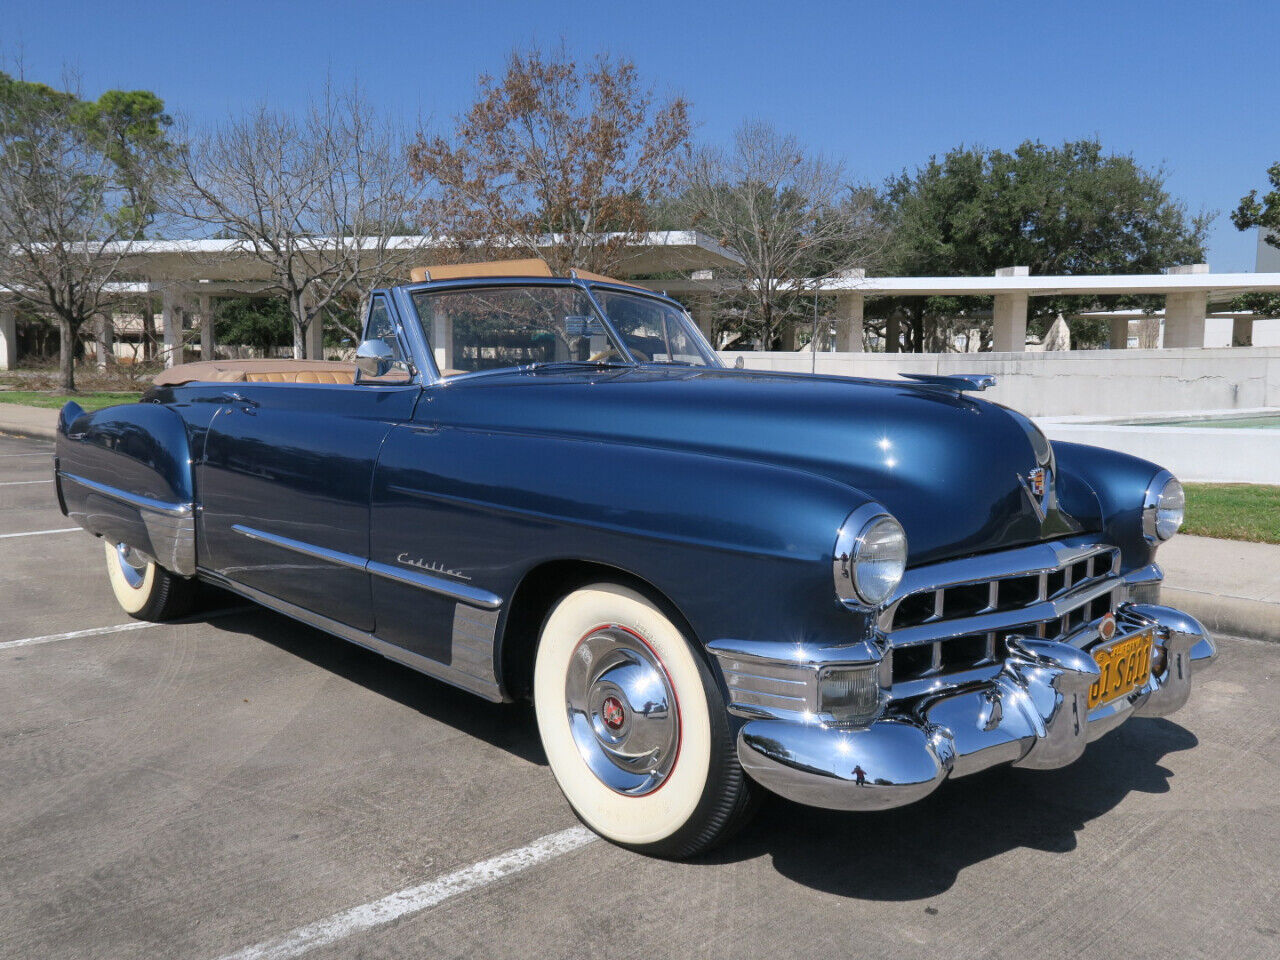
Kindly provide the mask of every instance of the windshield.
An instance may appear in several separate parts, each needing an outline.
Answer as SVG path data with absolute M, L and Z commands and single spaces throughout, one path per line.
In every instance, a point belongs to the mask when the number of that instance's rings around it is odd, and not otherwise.
M 602 321 L 585 290 L 571 285 L 493 285 L 417 292 L 412 295 L 424 333 L 443 376 L 538 364 L 565 363 L 599 364 L 632 362 L 617 340 L 619 334 L 634 361 L 642 363 L 672 363 L 705 366 L 713 362 L 682 310 L 654 298 L 595 289 L 614 327 Z
M 701 336 L 696 333 L 684 311 L 667 302 L 649 297 L 594 287 L 595 295 L 612 324 L 634 358 L 641 363 L 663 363 L 702 366 L 712 365 L 713 361 Z

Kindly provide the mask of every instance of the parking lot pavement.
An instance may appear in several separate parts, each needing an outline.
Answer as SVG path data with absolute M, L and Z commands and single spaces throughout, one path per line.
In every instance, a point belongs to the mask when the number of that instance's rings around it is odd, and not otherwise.
M 598 841 L 555 844 L 575 822 L 546 769 L 528 707 L 486 703 L 268 612 L 222 600 L 222 616 L 23 645 L 17 640 L 130 623 L 111 600 L 97 540 L 75 532 L 0 541 L 0 956 L 218 958 L 264 944 L 279 957 L 313 943 L 307 957 L 377 957 L 994 956 L 1275 957 L 1280 950 L 1280 730 L 1276 723 L 1280 644 L 1225 638 L 1220 661 L 1198 680 L 1190 705 L 1170 720 L 1135 719 L 1097 743 L 1075 765 L 1052 772 L 999 770 L 951 783 L 919 805 L 872 815 L 840 815 L 772 800 L 743 836 L 700 862 L 675 864 L 640 857 Z M 42 495 L 0 500 L 3 531 L 67 525 Z M 22 464 L 0 458 L 0 483 L 49 468 Z M 37 445 L 0 438 L 0 455 Z

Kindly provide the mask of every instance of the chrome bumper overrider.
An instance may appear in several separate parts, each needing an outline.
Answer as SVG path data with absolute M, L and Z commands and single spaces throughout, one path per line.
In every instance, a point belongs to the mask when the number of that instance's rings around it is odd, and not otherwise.
M 1128 631 L 1155 626 L 1154 643 L 1165 650 L 1165 669 L 1139 689 L 1088 712 L 1088 691 L 1100 672 L 1091 654 L 1065 643 L 1031 637 L 1009 638 L 1006 662 L 994 679 L 924 697 L 908 703 L 892 703 L 880 718 L 861 728 L 773 719 L 752 719 L 740 729 L 736 748 L 743 767 L 761 785 L 789 799 L 819 807 L 847 810 L 877 810 L 914 802 L 935 790 L 948 776 L 964 776 L 1001 763 L 1041 770 L 1064 766 L 1078 759 L 1087 744 L 1133 716 L 1164 716 L 1180 708 L 1189 697 L 1192 666 L 1201 667 L 1217 656 L 1213 640 L 1194 618 L 1169 607 L 1128 603 L 1118 612 Z

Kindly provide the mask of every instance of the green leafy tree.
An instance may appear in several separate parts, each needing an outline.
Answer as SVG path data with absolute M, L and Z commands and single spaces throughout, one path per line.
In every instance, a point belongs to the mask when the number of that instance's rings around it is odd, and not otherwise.
M 1028 140 L 1011 152 L 963 146 L 887 181 L 878 203 L 878 214 L 892 236 L 886 257 L 890 271 L 906 275 L 989 275 L 1002 266 L 1026 265 L 1032 274 L 1108 274 L 1153 273 L 1172 265 L 1202 261 L 1211 214 L 1189 215 L 1184 204 L 1168 194 L 1164 170 L 1142 168 L 1131 155 L 1107 153 L 1096 139 L 1051 146 Z M 910 321 L 906 333 L 908 346 L 915 350 L 938 349 L 948 338 L 947 319 L 985 309 L 990 302 L 973 298 L 915 298 L 874 304 L 881 318 L 896 310 L 905 313 Z M 1107 308 L 1122 303 L 1114 298 L 1033 298 L 1032 328 L 1043 330 L 1058 312 Z M 1099 323 L 1095 329 L 1079 324 L 1073 332 L 1085 342 L 1105 336 Z
M 1265 244 L 1280 249 L 1280 161 L 1268 167 L 1267 175 L 1271 189 L 1260 197 L 1256 189 L 1249 192 L 1231 214 L 1232 223 L 1241 231 L 1258 228 Z M 1245 310 L 1272 317 L 1280 316 L 1280 295 L 1255 293 L 1239 298 L 1233 305 L 1236 309 Z
M 292 315 L 286 297 L 231 297 L 219 301 L 216 309 L 215 330 L 217 341 L 227 344 L 239 344 L 254 348 L 267 357 L 273 348 L 286 347 L 292 343 Z
M 31 311 L 56 317 L 60 333 L 60 373 L 63 390 L 74 391 L 74 353 L 81 326 L 110 303 L 112 282 L 122 278 L 124 262 L 156 212 L 157 197 L 166 182 L 169 147 L 166 131 L 171 123 L 160 100 L 151 93 L 110 91 L 95 101 L 82 100 L 76 93 L 18 79 L 0 72 L 0 289 Z

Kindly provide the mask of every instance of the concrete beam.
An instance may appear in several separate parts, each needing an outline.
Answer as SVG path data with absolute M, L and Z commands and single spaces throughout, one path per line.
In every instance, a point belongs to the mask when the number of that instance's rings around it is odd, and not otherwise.
M 6 370 L 16 368 L 17 358 L 16 309 L 10 304 L 0 304 L 0 370 Z
M 865 296 L 860 293 L 843 293 L 836 296 L 836 338 L 835 351 L 840 352 L 862 352 L 864 348 L 864 316 Z

